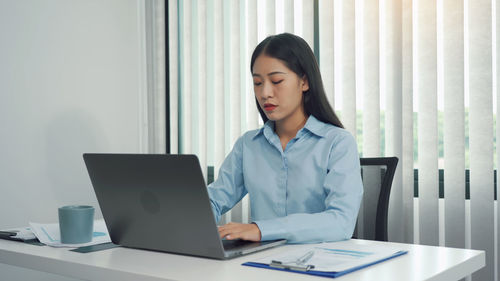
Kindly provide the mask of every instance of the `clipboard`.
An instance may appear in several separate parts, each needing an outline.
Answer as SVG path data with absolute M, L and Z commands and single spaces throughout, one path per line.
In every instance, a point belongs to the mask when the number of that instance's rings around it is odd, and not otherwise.
M 269 263 L 264 263 L 256 261 L 252 261 L 243 263 L 242 265 L 247 266 L 268 269 L 311 275 L 325 277 L 334 278 L 342 276 L 347 274 L 370 266 L 404 255 L 408 253 L 408 251 L 396 251 L 391 254 L 383 257 L 366 263 L 362 263 L 356 266 L 346 268 L 342 270 L 337 271 L 333 271 L 317 270 L 315 265 L 306 262 L 302 262 L 298 259 L 292 262 L 284 262 L 276 260 L 273 260 Z

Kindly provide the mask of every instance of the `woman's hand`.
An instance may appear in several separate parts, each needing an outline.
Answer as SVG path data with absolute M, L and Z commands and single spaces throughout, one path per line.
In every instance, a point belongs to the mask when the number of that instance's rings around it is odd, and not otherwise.
M 235 223 L 231 222 L 229 223 L 218 227 L 219 234 L 221 238 L 225 238 L 229 240 L 239 239 L 253 241 L 261 241 L 261 233 L 259 227 L 254 223 L 249 224 Z

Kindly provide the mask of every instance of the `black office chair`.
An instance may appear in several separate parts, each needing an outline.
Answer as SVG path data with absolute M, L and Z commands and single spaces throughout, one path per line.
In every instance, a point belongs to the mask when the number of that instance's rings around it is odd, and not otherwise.
M 388 241 L 388 213 L 390 193 L 393 180 L 398 161 L 398 157 L 382 157 L 378 158 L 361 158 L 360 160 L 364 191 L 363 199 L 358 217 L 356 228 L 354 232 L 353 238 L 382 241 Z

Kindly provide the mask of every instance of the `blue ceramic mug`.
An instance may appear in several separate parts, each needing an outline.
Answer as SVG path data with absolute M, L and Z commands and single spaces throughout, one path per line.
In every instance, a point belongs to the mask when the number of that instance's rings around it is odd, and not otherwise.
M 61 206 L 58 210 L 60 231 L 61 243 L 68 244 L 75 244 L 86 243 L 92 241 L 93 234 L 94 212 L 95 212 L 94 207 L 82 205 Z

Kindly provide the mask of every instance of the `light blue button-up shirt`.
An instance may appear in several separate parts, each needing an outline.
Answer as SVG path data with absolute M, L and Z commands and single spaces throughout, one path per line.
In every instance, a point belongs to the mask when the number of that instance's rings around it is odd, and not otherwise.
M 221 166 L 217 180 L 208 186 L 208 190 L 214 215 L 217 221 L 248 193 L 250 197 L 251 211 L 251 220 L 258 225 L 263 240 L 286 239 L 291 243 L 338 241 L 351 238 L 354 229 L 363 192 L 358 152 L 355 140 L 350 133 L 343 129 L 320 121 L 311 115 L 305 125 L 289 143 L 283 151 L 278 135 L 274 131 L 274 122 L 269 121 L 260 129 L 247 132 L 237 140 L 232 150 Z

